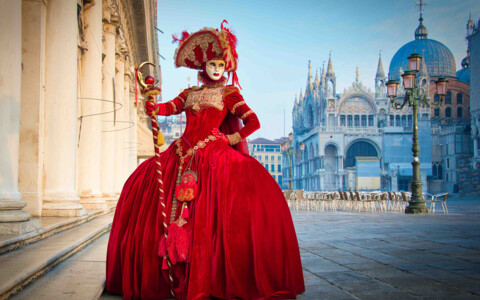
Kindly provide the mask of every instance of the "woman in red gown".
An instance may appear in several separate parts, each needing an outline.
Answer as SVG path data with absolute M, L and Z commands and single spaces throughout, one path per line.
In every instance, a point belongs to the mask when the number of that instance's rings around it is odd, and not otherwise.
M 166 210 L 159 202 L 159 184 L 155 157 L 141 164 L 126 182 L 117 205 L 108 245 L 106 290 L 123 295 L 124 299 L 290 299 L 305 290 L 297 239 L 289 209 L 280 188 L 265 168 L 248 154 L 244 139 L 260 126 L 257 117 L 244 101 L 237 87 L 224 84 L 228 81 L 223 75 L 224 71 L 233 72 L 233 82 L 239 83 L 235 74 L 237 59 L 235 48 L 236 38 L 222 25 L 221 30 L 205 28 L 191 35 L 184 32 L 176 53 L 175 62 L 177 67 L 182 66 L 200 70 L 199 78 L 203 85 L 184 90 L 178 97 L 164 104 L 147 104 L 147 113 L 167 116 L 186 112 L 187 122 L 183 136 L 172 144 L 160 157 Z M 197 184 L 193 201 L 183 204 L 178 199 L 183 197 L 175 192 L 181 176 L 186 171 L 196 172 Z M 170 223 L 168 230 L 164 230 L 163 222 Z M 239 119 L 243 121 L 244 127 L 240 129 Z

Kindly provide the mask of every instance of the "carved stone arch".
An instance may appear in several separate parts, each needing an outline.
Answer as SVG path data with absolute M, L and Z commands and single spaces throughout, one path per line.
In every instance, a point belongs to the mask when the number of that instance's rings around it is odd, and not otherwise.
M 379 145 L 374 141 L 367 138 L 360 138 L 352 141 L 345 147 L 344 152 L 344 168 L 353 167 L 355 164 L 354 158 L 357 156 L 372 156 L 381 157 L 381 149 Z
M 346 103 L 351 102 L 350 100 L 352 99 L 359 98 L 364 100 L 370 104 L 371 105 L 371 109 L 374 115 L 376 113 L 378 108 L 374 100 L 374 99 L 367 95 L 360 93 L 353 93 L 341 99 L 337 109 L 338 114 L 342 113 L 342 109 L 346 106 Z

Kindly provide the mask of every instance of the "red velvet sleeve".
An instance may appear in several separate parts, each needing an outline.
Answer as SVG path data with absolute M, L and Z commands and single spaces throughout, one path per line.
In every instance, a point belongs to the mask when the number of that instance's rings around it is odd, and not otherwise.
M 260 128 L 260 124 L 258 119 L 255 113 L 248 107 L 239 91 L 237 87 L 227 87 L 231 90 L 227 90 L 226 94 L 224 98 L 225 103 L 229 112 L 237 116 L 243 121 L 244 127 L 238 131 L 242 139 L 244 139 L 255 131 Z
M 158 111 L 157 115 L 166 116 L 168 116 L 176 114 L 180 114 L 184 109 L 184 105 L 189 93 L 190 89 L 186 89 L 175 98 L 165 103 L 161 103 L 157 104 L 157 111 Z

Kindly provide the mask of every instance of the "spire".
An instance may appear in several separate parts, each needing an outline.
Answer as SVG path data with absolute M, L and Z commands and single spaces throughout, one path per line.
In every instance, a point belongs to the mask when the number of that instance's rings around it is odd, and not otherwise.
M 329 76 L 335 76 L 335 74 L 333 68 L 331 57 L 331 52 L 330 50 L 328 65 L 327 71 L 326 75 Z
M 384 78 L 385 76 L 384 68 L 383 65 L 381 57 L 381 53 L 379 54 L 379 58 L 378 65 L 376 75 L 377 78 Z
M 471 35 L 472 33 L 473 35 L 474 23 L 471 16 L 471 11 L 470 14 L 469 18 L 467 22 L 466 28 L 467 32 L 467 37 Z
M 357 65 L 356 70 L 356 81 L 355 79 L 357 86 L 360 80 L 359 79 L 359 69 Z
M 318 72 L 318 67 L 316 70 L 315 83 L 315 87 L 318 88 L 320 84 Z
M 324 63 L 325 65 L 325 61 L 324 60 L 322 67 L 321 80 L 320 85 L 323 86 L 325 85 L 325 79 L 326 77 Z
M 300 89 L 299 103 L 302 104 L 303 104 L 303 100 L 302 89 Z
M 420 68 L 419 73 L 419 77 L 428 77 L 428 74 L 424 58 L 425 56 L 424 51 L 425 53 L 425 49 L 422 49 L 422 56 Z
M 297 95 L 295 92 L 295 96 L 294 107 L 297 107 L 298 106 Z
M 422 12 L 425 5 L 426 6 L 425 0 L 418 0 L 418 3 L 414 4 L 419 8 L 420 16 L 419 21 L 420 23 L 416 30 L 415 31 L 415 40 L 423 39 L 427 39 L 428 37 L 428 32 L 427 28 L 423 25 L 423 16 Z
M 306 94 L 310 92 L 312 89 L 312 79 L 311 66 L 311 62 L 309 59 L 308 64 L 308 74 L 307 81 Z

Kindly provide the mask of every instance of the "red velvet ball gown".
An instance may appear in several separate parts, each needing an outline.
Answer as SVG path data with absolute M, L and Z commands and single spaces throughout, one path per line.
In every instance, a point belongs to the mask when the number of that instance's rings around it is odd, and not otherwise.
M 191 228 L 191 240 L 189 254 L 189 261 L 175 264 L 170 271 L 174 280 L 173 285 L 177 299 L 284 299 L 293 298 L 305 290 L 298 244 L 290 212 L 279 186 L 263 166 L 252 157 L 235 149 L 222 139 L 209 140 L 213 128 L 219 128 L 226 118 L 240 117 L 246 125 L 237 132 L 244 138 L 259 127 L 258 119 L 245 103 L 237 88 L 230 85 L 187 89 L 173 100 L 164 104 L 159 104 L 160 115 L 169 115 L 186 111 L 187 123 L 183 139 L 179 139 L 160 155 L 168 217 L 170 213 L 180 159 L 191 147 L 199 146 L 194 164 L 198 177 L 197 197 L 190 206 L 188 224 Z M 106 290 L 123 295 L 123 299 L 171 299 L 169 270 L 162 269 L 162 257 L 158 256 L 158 247 L 163 231 L 155 158 L 151 158 L 140 165 L 126 182 L 117 205 L 108 245 Z M 180 204 L 175 217 L 180 215 Z M 186 156 L 184 164 L 192 157 Z

